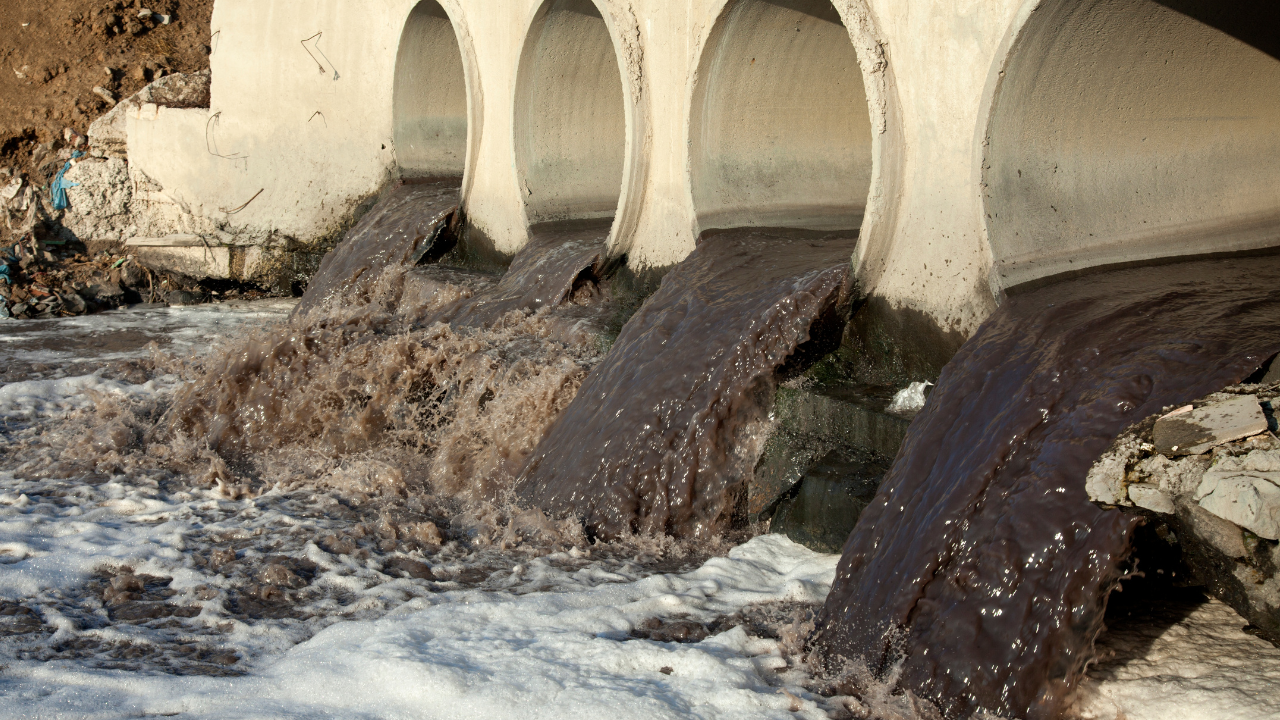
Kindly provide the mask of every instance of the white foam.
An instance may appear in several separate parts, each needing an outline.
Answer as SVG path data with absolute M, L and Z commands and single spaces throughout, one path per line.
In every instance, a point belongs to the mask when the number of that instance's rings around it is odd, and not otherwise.
M 762 536 L 686 575 L 666 575 L 572 591 L 515 595 L 469 591 L 416 598 L 378 621 L 337 623 L 246 677 L 216 679 L 86 670 L 67 663 L 14 662 L 0 685 L 0 717 L 67 716 L 101 718 L 179 713 L 189 717 L 245 718 L 347 716 L 398 718 L 659 718 L 826 718 L 826 714 L 803 688 L 785 683 L 772 669 L 783 666 L 776 641 L 750 639 L 738 628 L 689 646 L 625 638 L 645 618 L 683 614 L 708 620 L 754 602 L 789 599 L 818 600 L 832 580 L 836 557 L 816 554 L 780 536 Z M 801 700 L 797 713 L 784 689 Z
M 180 383 L 180 379 L 172 375 L 165 375 L 142 384 L 133 384 L 100 378 L 97 374 L 45 380 L 24 381 L 0 385 L 0 419 L 33 419 L 39 417 L 55 417 L 92 406 L 96 397 L 113 396 L 138 400 L 156 396 L 170 391 Z

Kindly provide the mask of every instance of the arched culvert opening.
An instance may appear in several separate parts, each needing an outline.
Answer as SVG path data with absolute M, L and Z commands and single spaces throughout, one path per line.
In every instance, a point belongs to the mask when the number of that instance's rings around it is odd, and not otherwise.
M 451 21 L 442 6 L 434 0 L 423 0 L 411 12 L 406 22 L 399 48 L 394 81 L 394 139 L 396 155 L 401 175 L 407 178 L 440 177 L 463 177 L 467 162 L 468 136 L 468 100 L 466 79 L 461 48 Z
M 700 65 L 691 114 L 691 178 L 696 211 L 702 229 L 755 226 L 839 229 L 860 227 L 873 175 L 873 134 L 863 77 L 850 35 L 830 0 L 732 0 L 708 39 Z
M 1207 0 L 1048 0 L 1032 13 L 1012 46 L 993 99 L 984 159 L 984 188 L 988 228 L 999 285 L 1005 287 L 1088 267 L 1280 245 L 1280 7 L 1270 0 L 1223 3 Z
M 520 185 L 530 225 L 559 221 L 612 218 L 617 210 L 622 189 L 626 147 L 626 110 L 619 62 L 608 27 L 599 10 L 590 0 L 547 0 L 534 19 L 525 45 L 518 76 L 514 131 Z

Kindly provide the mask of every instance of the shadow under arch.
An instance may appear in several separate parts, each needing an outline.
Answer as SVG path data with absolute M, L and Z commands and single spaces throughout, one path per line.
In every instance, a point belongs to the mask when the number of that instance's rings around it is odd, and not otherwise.
M 1034 6 L 1012 39 L 992 96 L 982 159 L 982 193 L 993 264 L 992 285 L 997 292 L 1092 268 L 1200 255 L 1249 251 L 1280 246 L 1280 104 L 1279 13 L 1268 0 L 1225 3 L 1200 0 L 1047 0 Z
M 768 226 L 826 230 L 860 228 L 875 177 L 876 139 L 867 92 L 854 43 L 835 6 L 828 0 L 729 0 L 704 45 L 692 98 L 690 124 L 690 182 L 700 232 L 717 228 Z
M 464 53 L 463 39 L 446 8 L 436 0 L 420 0 L 407 17 L 399 45 L 395 70 L 393 98 L 393 138 L 399 174 L 404 179 L 453 177 L 462 178 L 469 173 L 471 150 L 477 143 L 479 103 L 470 90 L 478 84 L 471 81 L 468 58 Z
M 643 181 L 642 143 L 635 139 L 643 135 L 643 114 L 637 106 L 640 91 L 627 69 L 639 63 L 615 38 L 622 29 L 614 25 L 635 20 L 605 13 L 591 0 L 546 0 L 536 11 L 529 26 L 518 69 L 513 124 L 516 170 L 528 227 L 580 220 L 604 228 L 614 243 L 633 226 Z

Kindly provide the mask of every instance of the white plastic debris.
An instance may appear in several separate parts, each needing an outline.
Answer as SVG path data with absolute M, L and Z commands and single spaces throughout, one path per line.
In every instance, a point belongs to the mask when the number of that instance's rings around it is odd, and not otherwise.
M 885 412 L 902 417 L 912 417 L 920 412 L 925 405 L 927 388 L 934 384 L 925 380 L 925 382 L 914 382 L 897 393 L 887 408 Z
M 23 185 L 23 178 L 17 177 L 0 190 L 0 200 L 3 200 L 6 204 L 13 200 L 19 193 L 22 189 Z

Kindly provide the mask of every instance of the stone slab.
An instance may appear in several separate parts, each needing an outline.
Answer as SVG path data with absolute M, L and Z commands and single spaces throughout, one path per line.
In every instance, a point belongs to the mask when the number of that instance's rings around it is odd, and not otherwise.
M 1191 410 L 1181 409 L 1159 419 L 1154 426 L 1153 439 L 1157 452 L 1167 455 L 1194 455 L 1203 453 L 1220 444 L 1266 432 L 1268 428 L 1268 422 L 1257 397 L 1253 395 L 1245 395 Z
M 1196 498 L 1200 506 L 1217 516 L 1251 531 L 1260 537 L 1272 540 L 1280 540 L 1280 472 L 1271 472 L 1229 470 L 1206 472 L 1200 486 L 1196 492 Z
M 200 236 L 192 234 L 174 234 L 161 237 L 137 237 L 129 239 L 124 243 L 128 247 L 203 247 L 207 244 Z
M 153 268 L 196 278 L 231 279 L 231 249 L 226 247 L 140 246 L 134 249 L 134 255 L 141 262 Z

